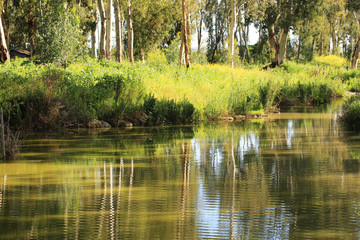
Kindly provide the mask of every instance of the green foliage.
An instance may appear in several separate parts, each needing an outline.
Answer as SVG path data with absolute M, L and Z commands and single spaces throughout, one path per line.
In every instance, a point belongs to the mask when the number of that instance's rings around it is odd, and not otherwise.
M 353 96 L 345 102 L 344 107 L 344 112 L 343 119 L 347 126 L 352 129 L 356 130 L 360 130 L 360 96 Z
M 74 8 L 70 11 L 66 9 L 61 5 L 56 5 L 48 4 L 45 13 L 46 13 L 41 19 L 39 26 L 39 35 L 38 51 L 40 55 L 40 60 L 45 63 L 51 63 L 56 62 L 66 67 L 69 63 L 86 54 L 85 47 L 86 41 L 81 39 L 82 33 L 80 26 L 80 22 L 76 15 L 76 9 Z
M 195 120 L 195 109 L 193 105 L 189 101 L 185 100 L 177 103 L 173 100 L 167 100 L 163 99 L 158 101 L 153 95 L 150 95 L 145 98 L 143 106 L 144 112 L 148 115 L 148 120 L 147 124 L 151 125 L 169 124 L 191 123 Z
M 190 69 L 182 68 L 175 65 L 168 64 L 163 53 L 159 52 L 149 53 L 149 60 L 146 64 L 138 63 L 131 65 L 127 63 L 121 64 L 110 61 L 99 62 L 89 59 L 85 62 L 71 63 L 66 69 L 52 64 L 46 65 L 35 65 L 30 62 L 18 60 L 11 65 L 4 65 L 0 67 L 0 98 L 2 106 L 7 110 L 11 105 L 11 120 L 14 125 L 21 125 L 36 128 L 40 126 L 48 128 L 83 125 L 94 119 L 105 120 L 115 125 L 121 120 L 127 120 L 137 124 L 174 124 L 189 123 L 199 120 L 216 119 L 222 116 L 245 114 L 255 111 L 265 111 L 281 105 L 297 105 L 318 104 L 329 102 L 332 97 L 344 94 L 345 90 L 353 80 L 344 81 L 343 76 L 352 76 L 352 72 L 342 68 L 320 66 L 316 64 L 299 64 L 292 62 L 287 62 L 283 68 L 267 71 L 263 71 L 257 66 L 242 68 L 237 67 L 233 68 L 225 65 L 195 65 Z
M 348 83 L 349 87 L 349 89 L 348 87 L 349 91 L 354 92 L 358 92 L 359 94 L 360 90 L 360 78 L 351 78 Z

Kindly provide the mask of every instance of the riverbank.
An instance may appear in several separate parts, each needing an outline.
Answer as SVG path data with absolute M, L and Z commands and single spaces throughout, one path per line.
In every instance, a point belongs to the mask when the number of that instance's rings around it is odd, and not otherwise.
M 94 121 L 105 122 L 114 127 L 130 124 L 139 126 L 169 124 L 181 124 L 254 114 L 262 115 L 275 110 L 282 106 L 305 105 L 315 105 L 329 102 L 334 96 L 343 96 L 347 90 L 357 91 L 360 84 L 358 71 L 345 69 L 344 64 L 337 64 L 342 59 L 332 56 L 320 58 L 311 63 L 303 64 L 288 62 L 281 68 L 265 71 L 259 66 L 249 66 L 238 68 L 220 65 L 195 65 L 190 69 L 168 64 L 162 54 L 151 56 L 146 64 L 138 63 L 131 65 L 127 63 L 88 61 L 69 65 L 66 69 L 52 65 L 36 65 L 29 61 L 18 60 L 10 65 L 1 65 L 0 70 L 0 101 L 6 111 L 5 118 L 10 121 L 12 127 L 37 130 L 48 129 L 60 129 L 70 127 L 89 127 Z

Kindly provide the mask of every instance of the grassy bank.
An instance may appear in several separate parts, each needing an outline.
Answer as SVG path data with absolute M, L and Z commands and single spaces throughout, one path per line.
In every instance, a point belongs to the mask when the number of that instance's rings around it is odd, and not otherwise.
M 113 126 L 121 125 L 125 121 L 138 125 L 169 124 L 180 124 L 203 120 L 215 119 L 221 116 L 230 116 L 255 112 L 262 112 L 285 105 L 303 105 L 327 103 L 333 96 L 342 96 L 346 90 L 360 90 L 359 72 L 345 69 L 344 64 L 339 64 L 340 58 L 330 57 L 319 58 L 313 63 L 303 64 L 288 62 L 282 67 L 274 70 L 261 70 L 261 66 L 249 66 L 241 68 L 233 68 L 221 65 L 195 65 L 190 69 L 169 65 L 162 53 L 151 54 L 146 64 L 138 63 L 131 65 L 126 63 L 121 65 L 114 62 L 100 62 L 92 60 L 72 64 L 66 69 L 52 65 L 35 65 L 31 62 L 18 60 L 11 64 L 0 66 L 0 102 L 7 111 L 6 118 L 11 120 L 12 126 L 40 129 L 86 126 L 95 119 L 107 121 Z

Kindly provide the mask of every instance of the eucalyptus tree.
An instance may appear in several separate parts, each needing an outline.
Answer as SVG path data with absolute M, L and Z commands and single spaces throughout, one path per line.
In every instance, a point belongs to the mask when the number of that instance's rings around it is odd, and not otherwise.
M 112 0 L 107 0 L 106 11 L 106 49 L 105 47 L 106 57 L 107 59 L 111 59 L 111 41 L 112 23 L 112 8 L 111 10 L 112 4 Z
M 197 42 L 198 46 L 197 50 L 199 53 L 201 49 L 202 37 L 203 30 L 204 12 L 205 0 L 197 0 L 196 3 L 196 11 L 198 16 L 196 17 L 197 23 L 196 32 L 197 30 Z
M 188 69 L 191 65 L 191 36 L 191 30 L 189 14 L 189 5 L 188 0 L 181 0 L 182 10 L 182 23 L 181 38 L 181 42 L 179 58 L 179 65 L 182 65 L 184 61 Z
M 128 0 L 127 3 L 127 22 L 128 40 L 127 38 L 128 44 L 127 50 L 128 52 L 128 58 L 130 63 L 133 63 L 134 61 L 134 31 L 133 27 L 132 10 L 132 0 Z
M 121 8 L 121 4 L 120 6 L 119 0 L 114 0 L 113 3 L 114 7 L 115 23 L 116 44 L 116 48 L 115 57 L 116 61 L 122 63 L 122 58 L 123 54 L 122 53 L 123 49 L 122 44 L 122 21 L 121 12 L 122 14 Z
M 177 27 L 176 23 L 180 21 L 182 15 L 180 11 L 178 11 L 181 6 L 179 2 L 175 2 L 171 0 L 154 1 L 148 0 L 133 0 L 132 8 L 134 35 L 134 54 L 140 59 L 144 61 L 147 54 L 148 53 L 158 47 L 168 39 L 171 38 L 170 33 L 174 32 L 174 28 Z M 176 38 L 176 35 L 172 37 Z M 172 43 L 169 42 L 168 45 Z
M 231 60 L 231 64 L 233 68 L 234 66 L 234 53 L 235 37 L 236 23 L 238 11 L 237 6 L 237 0 L 232 0 L 231 3 L 231 21 L 229 34 L 230 36 L 230 46 Z
M 298 24 L 300 19 L 310 19 L 316 14 L 316 10 L 321 0 L 268 0 L 266 9 L 265 24 L 267 26 L 268 32 L 269 43 L 271 47 L 275 52 L 275 56 L 270 66 L 275 67 L 280 65 L 284 62 L 286 58 L 286 54 L 287 42 L 290 29 Z
M 92 58 L 96 58 L 97 57 L 96 42 L 96 32 L 98 21 L 98 13 L 96 5 L 96 0 L 92 0 L 94 1 L 92 2 L 95 6 L 92 10 L 92 16 L 93 20 L 90 25 L 91 31 L 91 44 Z
M 215 61 L 215 56 L 218 50 L 222 49 L 224 45 L 227 34 L 227 30 L 229 25 L 229 21 L 231 13 L 231 5 L 228 0 L 206 0 L 205 5 L 205 9 L 204 20 L 205 26 L 208 32 L 207 54 L 209 62 L 214 63 Z
M 43 62 L 57 62 L 66 67 L 68 63 L 77 58 L 82 56 L 86 53 L 85 48 L 87 48 L 87 38 L 83 38 L 84 34 L 79 17 L 79 11 L 78 6 L 73 6 L 66 1 L 58 0 L 53 0 L 51 1 L 43 2 L 41 14 L 37 21 L 38 31 L 36 38 L 37 42 L 37 52 L 40 56 L 40 60 Z
M 343 25 L 345 24 L 343 23 L 345 16 L 346 12 L 345 11 L 346 0 L 323 0 L 321 7 L 322 9 L 322 15 L 324 15 L 325 20 L 327 20 L 322 23 L 330 30 L 328 30 L 330 35 L 329 37 L 331 40 L 331 44 L 328 46 L 332 45 L 332 49 L 329 49 L 329 53 L 336 54 L 340 44 L 341 38 L 340 39 L 341 33 L 340 35 Z
M 8 61 L 8 63 L 10 63 L 10 59 L 9 50 L 7 44 L 4 28 L 2 17 L 1 15 L 0 18 L 0 62 L 3 63 L 6 61 Z M 0 6 L 0 11 L 2 8 L 2 6 Z
M 106 22 L 104 5 L 103 0 L 97 0 L 97 3 L 99 11 L 101 26 L 100 34 L 99 53 L 99 58 L 100 60 L 106 57 L 105 41 L 106 41 L 105 35 L 106 33 Z
M 347 0 L 347 7 L 352 14 L 356 23 L 358 33 L 357 31 L 357 34 L 358 36 L 356 44 L 353 51 L 351 65 L 352 68 L 357 68 L 358 64 L 359 55 L 360 49 L 360 32 L 359 34 L 360 28 L 360 2 L 357 0 Z

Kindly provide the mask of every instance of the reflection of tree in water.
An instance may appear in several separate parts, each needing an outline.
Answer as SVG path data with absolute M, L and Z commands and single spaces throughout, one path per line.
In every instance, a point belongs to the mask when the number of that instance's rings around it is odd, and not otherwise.
M 7 181 L 0 182 L 1 197 L 0 206 L 0 216 L 25 216 L 26 222 L 7 222 L 0 227 L 1 233 L 8 233 L 8 228 L 29 238 L 40 238 L 48 235 L 51 229 L 61 229 L 52 235 L 59 238 L 94 238 L 118 239 L 135 238 L 139 239 L 160 238 L 164 239 L 209 238 L 255 239 L 264 237 L 284 239 L 311 238 L 316 230 L 328 231 L 336 237 L 345 232 L 357 234 L 355 223 L 358 217 L 354 200 L 360 197 L 359 160 L 348 152 L 360 148 L 355 136 L 344 136 L 335 121 L 328 118 L 308 119 L 304 117 L 297 119 L 238 123 L 230 125 L 213 125 L 195 128 L 190 127 L 180 128 L 171 127 L 150 129 L 112 130 L 89 138 L 81 136 L 69 142 L 54 139 L 45 147 L 56 151 L 43 158 L 41 164 L 28 165 L 22 169 L 16 168 L 7 171 Z M 47 139 L 28 144 L 33 148 L 40 149 Z M 58 166 L 48 161 L 59 161 Z M 16 178 L 17 174 L 22 177 L 21 182 Z M 58 216 L 49 221 L 48 216 Z M 21 183 L 13 186 L 9 182 Z M 29 201 L 19 201 L 25 198 Z
M 179 213 L 177 227 L 177 232 L 176 230 L 177 235 L 176 239 L 187 239 L 188 229 L 187 223 L 188 219 L 187 215 L 189 206 L 188 207 L 189 201 L 189 194 L 190 172 L 190 152 L 189 145 L 186 143 L 182 143 L 180 147 L 180 155 L 182 174 L 182 181 L 181 196 L 179 206 Z
M 266 123 L 255 132 L 247 132 L 241 129 L 232 129 L 207 143 L 194 143 L 193 146 L 206 146 L 200 150 L 206 157 L 205 163 L 199 165 L 208 193 L 219 194 L 216 198 L 221 199 L 219 206 L 219 211 L 230 205 L 233 210 L 233 192 L 234 182 L 231 176 L 231 163 L 226 159 L 233 159 L 234 152 L 238 174 L 236 186 L 236 199 L 238 219 L 235 223 L 239 233 L 252 237 L 255 232 L 263 232 L 266 236 L 293 237 L 299 229 L 308 230 L 331 227 L 338 229 L 346 229 L 347 225 L 354 225 L 349 215 L 354 212 L 354 205 L 349 201 L 340 201 L 343 197 L 343 192 L 359 195 L 358 190 L 350 190 L 342 180 L 347 179 L 348 184 L 354 180 L 350 177 L 345 175 L 349 168 L 347 158 L 349 157 L 348 150 L 342 141 L 338 125 L 332 120 L 324 118 L 317 120 L 299 120 L 279 121 Z M 338 218 L 347 220 L 338 225 Z M 234 225 L 233 212 L 230 221 Z M 236 144 L 235 149 L 232 145 L 235 139 Z M 222 188 L 225 184 L 231 189 Z M 354 166 L 358 165 L 358 161 L 355 161 Z M 231 203 L 225 200 L 231 198 Z M 215 172 L 214 168 L 221 169 Z M 347 211 L 338 211 L 345 208 Z
M 5 196 L 6 191 L 7 175 L 5 174 L 4 173 L 3 180 L 0 185 L 0 213 L 2 212 L 3 202 L 3 200 Z

